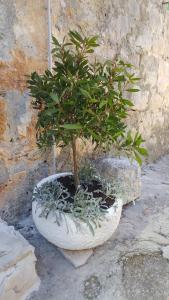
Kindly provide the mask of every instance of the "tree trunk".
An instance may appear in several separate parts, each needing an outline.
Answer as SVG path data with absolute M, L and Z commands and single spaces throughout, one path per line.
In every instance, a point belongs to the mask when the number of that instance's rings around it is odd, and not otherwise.
M 76 138 L 74 137 L 72 138 L 72 142 L 73 158 L 73 168 L 74 176 L 75 184 L 76 190 L 80 184 L 79 176 L 78 175 L 78 171 L 77 158 L 76 143 Z

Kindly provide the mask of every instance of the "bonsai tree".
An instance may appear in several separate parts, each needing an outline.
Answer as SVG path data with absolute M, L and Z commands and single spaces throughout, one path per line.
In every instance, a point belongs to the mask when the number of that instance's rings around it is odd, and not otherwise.
M 98 61 L 93 55 L 95 48 L 99 46 L 97 36 L 87 37 L 76 31 L 69 31 L 68 36 L 63 39 L 62 44 L 53 36 L 53 49 L 54 63 L 52 71 L 46 70 L 41 76 L 35 72 L 32 73 L 28 82 L 31 96 L 34 98 L 33 103 L 33 107 L 38 110 L 37 129 L 37 143 L 39 147 L 47 148 L 55 144 L 58 148 L 67 145 L 71 145 L 73 154 L 73 170 L 76 189 L 79 184 L 78 165 L 76 143 L 78 138 L 91 139 L 94 144 L 98 147 L 109 149 L 112 145 L 125 151 L 129 155 L 137 160 L 141 165 L 141 156 L 148 153 L 141 145 L 143 141 L 141 134 L 137 133 L 132 137 L 131 133 L 127 131 L 125 120 L 129 110 L 133 104 L 131 100 L 126 98 L 126 95 L 138 91 L 134 86 L 139 79 L 135 75 L 132 70 L 133 66 L 120 60 L 113 61 L 107 60 L 103 62 Z

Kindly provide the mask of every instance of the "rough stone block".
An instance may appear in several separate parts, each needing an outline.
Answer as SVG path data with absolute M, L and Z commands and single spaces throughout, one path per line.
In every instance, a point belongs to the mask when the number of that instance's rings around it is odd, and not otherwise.
M 58 248 L 59 250 L 66 259 L 76 268 L 81 266 L 84 265 L 93 254 L 93 250 L 91 249 L 84 250 L 78 251 L 65 250 L 65 249 Z
M 34 254 L 34 249 L 22 236 L 19 232 L 15 231 L 13 227 L 8 225 L 0 220 L 0 300 L 24 300 L 33 291 L 38 289 L 40 281 L 37 275 L 35 270 L 35 266 L 36 258 Z
M 135 200 L 141 195 L 141 170 L 137 163 L 135 162 L 130 162 L 130 160 L 126 158 L 122 157 L 120 158 L 106 158 L 99 160 L 97 160 L 95 164 L 100 174 L 103 178 L 107 179 L 108 182 L 113 183 L 119 193 L 120 194 L 123 201 L 123 205 Z

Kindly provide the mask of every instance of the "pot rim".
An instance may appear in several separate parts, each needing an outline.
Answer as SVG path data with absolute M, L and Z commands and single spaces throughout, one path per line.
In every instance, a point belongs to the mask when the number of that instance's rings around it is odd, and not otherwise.
M 58 178 L 63 177 L 70 175 L 74 175 L 73 174 L 72 172 L 63 172 L 61 173 L 57 173 L 46 177 L 39 181 L 34 188 L 33 191 L 34 192 L 37 187 L 41 187 L 44 183 L 53 181 Z M 121 205 L 122 207 L 122 199 L 118 197 L 116 197 L 115 200 L 114 204 L 110 207 L 107 209 L 105 210 L 108 212 L 115 208 L 117 204 L 119 206 Z M 69 212 L 61 212 L 66 215 L 71 215 L 71 213 Z M 31 202 L 33 203 L 37 203 L 37 200 L 36 199 Z

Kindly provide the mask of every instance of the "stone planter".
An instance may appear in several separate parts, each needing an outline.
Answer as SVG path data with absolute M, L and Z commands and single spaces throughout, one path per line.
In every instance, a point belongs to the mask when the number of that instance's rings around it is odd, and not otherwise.
M 95 234 L 93 235 L 86 223 L 79 220 L 80 226 L 77 227 L 70 213 L 65 213 L 63 219 L 63 220 L 60 226 L 56 223 L 54 214 L 51 212 L 47 218 L 41 217 L 40 216 L 42 209 L 37 203 L 36 201 L 33 202 L 32 207 L 33 220 L 38 230 L 48 241 L 61 248 L 69 250 L 81 250 L 93 248 L 102 244 L 110 238 L 118 226 L 121 214 L 122 206 L 122 199 L 116 199 L 115 203 L 108 209 L 104 219 L 100 222 L 101 226 L 95 229 Z M 71 175 L 71 173 L 61 173 L 54 175 L 50 176 L 44 179 L 38 183 L 37 187 L 39 187 L 45 183 L 55 180 L 61 176 Z

